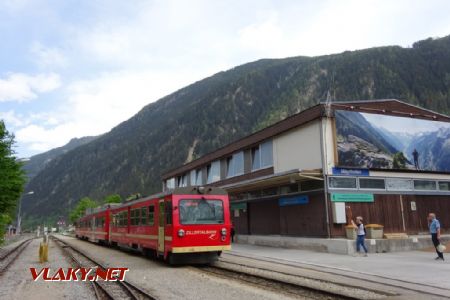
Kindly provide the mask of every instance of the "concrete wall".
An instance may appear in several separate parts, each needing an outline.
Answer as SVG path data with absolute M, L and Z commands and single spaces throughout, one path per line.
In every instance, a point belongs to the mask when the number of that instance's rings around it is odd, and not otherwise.
M 274 171 L 275 173 L 292 170 L 293 169 L 321 169 L 322 165 L 320 143 L 320 120 L 319 120 L 308 123 L 301 127 L 293 129 L 283 134 L 278 136 L 273 139 L 273 153 Z
M 237 235 L 235 239 L 237 243 L 282 248 L 307 250 L 319 252 L 342 254 L 352 255 L 356 253 L 355 241 L 347 239 L 334 239 L 312 238 L 289 237 L 273 235 L 269 236 L 255 235 Z M 403 251 L 408 251 L 425 249 L 430 248 L 431 256 L 434 248 L 429 236 L 415 236 L 404 239 L 366 239 L 365 244 L 370 253 L 381 253 Z M 450 235 L 442 236 L 442 242 L 447 243 L 450 239 Z

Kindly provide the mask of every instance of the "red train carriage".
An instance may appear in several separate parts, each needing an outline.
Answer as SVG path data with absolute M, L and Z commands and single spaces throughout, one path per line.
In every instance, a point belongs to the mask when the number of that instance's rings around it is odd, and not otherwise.
M 141 250 L 153 256 L 160 256 L 172 263 L 187 261 L 204 263 L 217 259 L 222 250 L 230 250 L 230 221 L 229 202 L 227 194 L 224 190 L 212 187 L 187 187 L 185 188 L 178 188 L 172 191 L 128 202 L 117 207 L 108 207 L 85 216 L 77 224 L 76 233 L 78 237 L 88 239 L 92 241 L 103 241 L 109 244 L 126 246 Z M 99 218 L 104 221 L 97 223 Z
M 76 227 L 75 231 L 76 237 L 83 239 L 89 240 L 95 242 L 104 243 L 108 244 L 109 240 L 110 208 L 118 204 L 107 204 L 101 207 L 89 210 L 89 212 L 76 223 Z

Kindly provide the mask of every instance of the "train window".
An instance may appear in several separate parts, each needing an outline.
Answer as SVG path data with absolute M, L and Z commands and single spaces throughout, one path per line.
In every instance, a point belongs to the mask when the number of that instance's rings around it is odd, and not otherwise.
M 165 224 L 168 225 L 172 224 L 172 203 L 169 201 L 165 203 Z
M 128 212 L 126 211 L 125 210 L 122 214 L 122 226 L 127 226 L 128 224 Z
M 193 199 L 188 199 L 179 201 L 179 208 L 180 224 L 222 224 L 224 221 L 223 203 L 221 200 Z
M 124 226 L 125 224 L 124 212 L 120 212 L 119 215 L 119 226 Z
M 154 225 L 154 205 L 150 205 L 148 208 L 148 213 L 149 211 L 148 218 L 148 224 L 150 225 Z
M 130 211 L 130 221 L 131 225 L 139 225 L 140 223 L 140 209 L 134 209 Z
M 148 225 L 147 218 L 147 209 L 144 207 L 143 206 L 140 210 L 141 213 L 140 222 L 141 225 Z

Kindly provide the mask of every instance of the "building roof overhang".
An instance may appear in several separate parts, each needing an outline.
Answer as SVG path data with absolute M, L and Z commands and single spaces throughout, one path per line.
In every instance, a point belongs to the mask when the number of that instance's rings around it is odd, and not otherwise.
M 306 180 L 316 180 L 323 181 L 324 179 L 322 172 L 322 170 L 308 170 L 295 169 L 287 171 L 242 181 L 236 183 L 220 186 L 226 190 L 230 193 L 237 193 L 251 190 L 256 189 L 260 189 L 273 186 L 280 186 L 278 185 L 293 183 Z

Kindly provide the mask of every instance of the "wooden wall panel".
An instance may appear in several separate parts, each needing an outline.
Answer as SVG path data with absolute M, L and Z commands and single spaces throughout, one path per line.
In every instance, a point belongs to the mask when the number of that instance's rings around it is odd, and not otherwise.
M 253 202 L 248 203 L 250 218 L 249 216 L 250 230 L 250 234 L 261 235 L 265 235 L 272 234 L 276 235 L 280 234 L 280 208 L 278 205 L 278 199 L 271 199 L 273 200 L 268 200 Z
M 450 231 L 450 196 L 418 195 L 406 195 L 408 196 L 403 196 L 405 205 L 405 217 L 408 228 L 408 233 L 412 234 L 423 233 L 428 233 L 428 226 L 427 219 L 428 213 L 432 212 L 436 214 L 439 221 L 440 221 L 443 231 L 449 233 Z M 416 202 L 416 211 L 411 210 L 411 202 Z
M 296 205 L 280 207 L 280 229 L 282 235 L 295 236 L 307 236 L 324 237 L 327 235 L 326 222 L 325 224 L 326 219 L 324 197 L 324 193 L 317 193 L 313 195 L 309 195 L 309 203 L 302 205 Z
M 363 217 L 365 224 L 374 223 L 384 225 L 384 233 L 392 233 L 405 232 L 408 234 L 428 233 L 428 224 L 426 218 L 429 212 L 435 212 L 440 220 L 443 231 L 450 232 L 450 196 L 418 195 L 375 195 L 375 203 L 345 203 L 352 208 L 353 218 L 359 215 Z M 336 237 L 345 235 L 345 230 L 343 225 L 332 224 L 332 236 Z M 411 209 L 411 202 L 415 202 L 416 207 L 415 211 Z M 403 207 L 403 217 L 402 214 L 402 205 Z
M 235 229 L 235 233 L 238 234 L 249 234 L 248 221 L 248 210 L 243 211 L 245 210 L 240 209 L 239 212 L 239 216 L 237 217 L 236 218 L 235 213 L 232 209 L 231 214 L 231 219 Z

